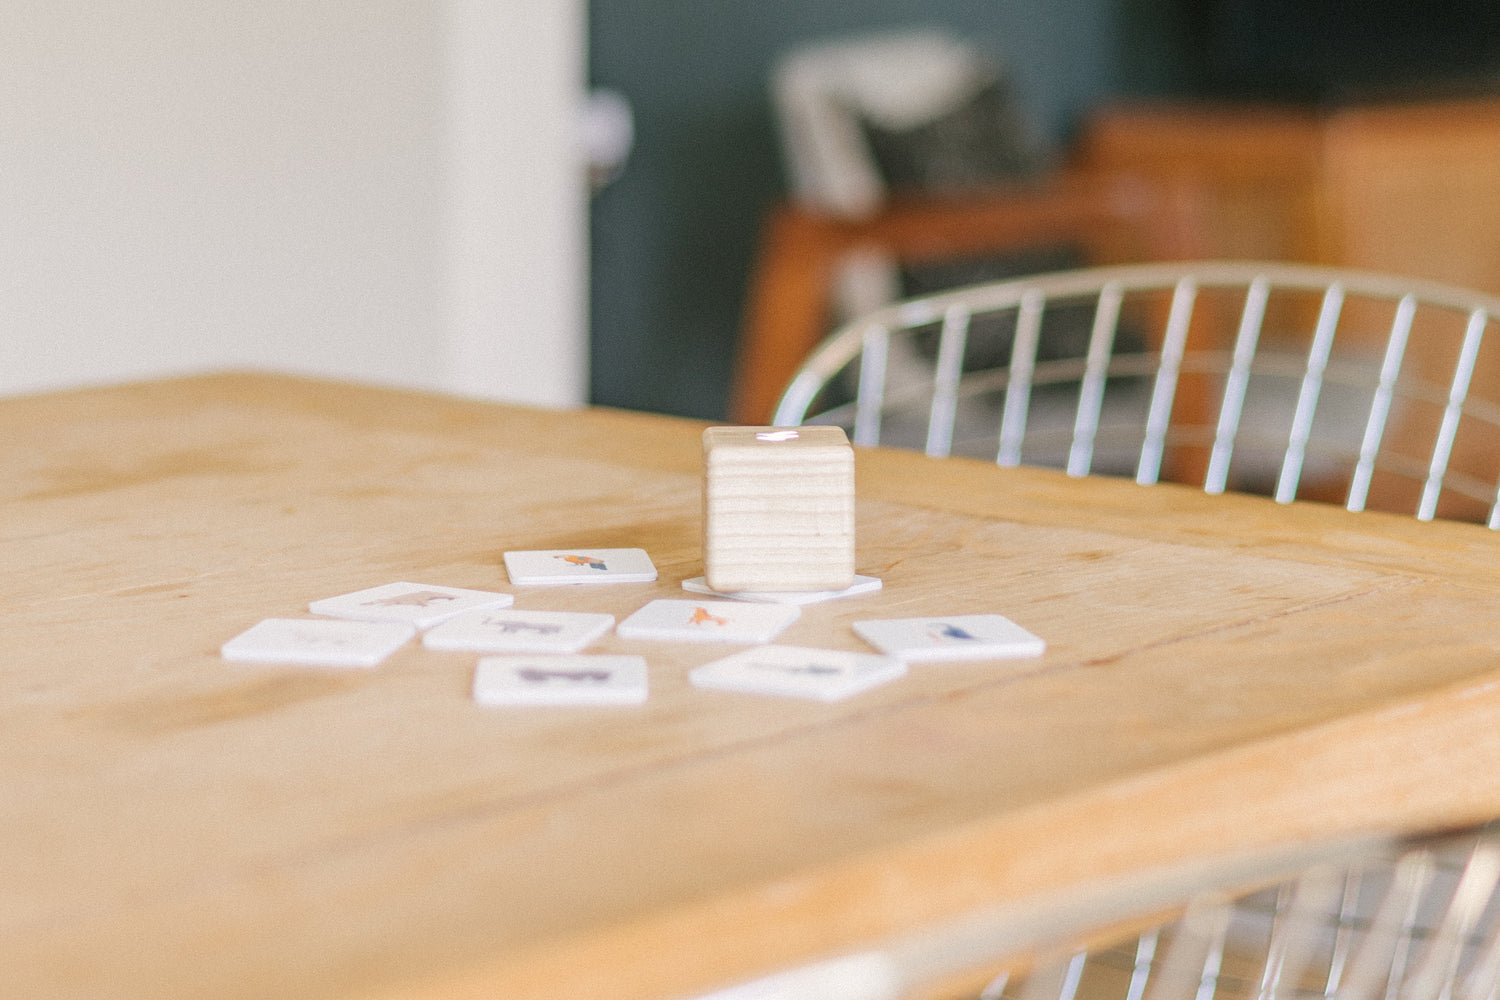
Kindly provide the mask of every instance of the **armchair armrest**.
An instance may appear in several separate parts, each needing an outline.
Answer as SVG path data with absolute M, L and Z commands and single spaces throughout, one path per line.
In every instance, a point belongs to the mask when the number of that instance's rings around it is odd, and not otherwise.
M 866 220 L 839 219 L 790 204 L 778 206 L 768 219 L 752 278 L 732 387 L 730 420 L 753 425 L 768 420 L 780 393 L 801 362 L 828 331 L 834 271 L 850 252 L 872 249 L 884 251 L 903 263 L 918 263 L 1067 243 L 1079 244 L 1093 263 L 1112 263 L 1147 258 L 1160 241 L 1152 236 L 1153 217 L 1147 193 L 1086 171 L 1065 171 L 1040 184 L 1001 189 L 968 199 L 899 198 Z

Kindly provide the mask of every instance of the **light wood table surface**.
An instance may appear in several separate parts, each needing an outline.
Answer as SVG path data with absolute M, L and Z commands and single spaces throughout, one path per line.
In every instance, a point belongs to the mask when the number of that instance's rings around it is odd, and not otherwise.
M 475 654 L 428 652 L 413 642 L 375 670 L 316 670 L 223 663 L 218 645 L 262 618 L 304 615 L 310 600 L 399 580 L 516 592 L 516 607 L 628 613 L 699 573 L 700 424 L 608 411 L 549 413 L 276 377 L 226 375 L 0 401 L 0 994 L 31 998 L 673 998 L 901 936 L 1001 902 L 1024 906 L 1095 882 L 1216 855 L 1360 831 L 1467 823 L 1500 813 L 1500 537 L 1482 528 L 1104 480 L 876 450 L 858 454 L 858 570 L 884 579 L 882 593 L 807 608 L 781 642 L 860 650 L 849 623 L 866 618 L 997 611 L 1050 641 L 1041 660 L 918 667 L 905 679 L 833 706 L 696 689 L 686 672 L 735 648 L 601 639 L 594 651 L 640 651 L 650 662 L 651 699 L 643 707 L 480 709 L 468 697 Z M 512 588 L 500 560 L 507 549 L 608 545 L 645 547 L 661 570 L 658 583 L 570 588 Z

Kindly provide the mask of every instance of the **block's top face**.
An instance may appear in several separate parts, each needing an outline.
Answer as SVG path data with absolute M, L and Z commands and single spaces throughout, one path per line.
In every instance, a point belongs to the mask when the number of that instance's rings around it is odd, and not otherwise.
M 770 461 L 787 460 L 799 462 L 823 460 L 852 461 L 852 449 L 842 428 L 831 426 L 776 427 L 760 426 L 721 426 L 705 428 L 702 438 L 705 458 L 727 458 L 733 461 Z

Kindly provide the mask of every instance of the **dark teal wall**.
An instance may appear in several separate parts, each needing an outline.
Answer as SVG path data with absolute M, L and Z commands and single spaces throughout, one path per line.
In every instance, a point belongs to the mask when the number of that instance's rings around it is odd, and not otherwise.
M 590 0 L 590 83 L 621 90 L 634 105 L 637 133 L 635 150 L 623 175 L 595 197 L 592 214 L 592 396 L 600 404 L 721 419 L 760 220 L 785 189 L 767 93 L 768 70 L 777 54 L 798 43 L 879 29 L 931 25 L 962 32 L 1010 69 L 1019 94 L 1040 128 L 1060 141 L 1081 111 L 1120 87 L 1120 37 L 1113 0 L 625 0 Z

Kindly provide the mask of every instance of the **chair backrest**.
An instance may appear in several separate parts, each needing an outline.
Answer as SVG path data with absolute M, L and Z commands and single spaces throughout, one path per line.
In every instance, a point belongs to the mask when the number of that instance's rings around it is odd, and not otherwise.
M 828 997 L 886 1000 L 939 995 L 924 989 L 940 981 L 952 996 L 967 981 L 978 1000 L 1491 1000 L 1500 992 L 1500 831 L 1491 825 L 1463 831 L 1302 845 L 1287 851 L 1231 858 L 1097 891 L 1083 905 L 1063 899 L 1037 901 L 1021 910 L 1000 907 L 886 943 L 876 950 L 843 955 L 710 995 L 701 1000 L 813 1000 Z
M 1492 826 L 1475 830 L 1417 837 L 1323 858 L 1263 889 L 1234 897 L 1226 885 L 1197 891 L 1173 920 L 1137 935 L 1121 936 L 1113 946 L 1067 949 L 1034 965 L 1024 977 L 1002 976 L 982 991 L 979 1000 L 1195 1000 L 1207 996 L 1247 1000 L 1492 1000 L 1500 986 L 1500 837 Z
M 846 219 L 868 218 L 881 208 L 892 190 L 948 193 L 988 188 L 1039 170 L 1047 154 L 1010 91 L 1008 76 L 975 43 L 942 28 L 919 28 L 871 33 L 801 45 L 778 57 L 772 69 L 771 92 L 793 197 L 807 208 Z
M 1122 473 L 1144 484 L 1165 480 L 1201 484 L 1210 494 L 1230 489 L 1271 494 L 1284 503 L 1297 498 L 1340 499 L 1350 510 L 1381 509 L 1481 521 L 1500 528 L 1500 407 L 1484 399 L 1500 393 L 1500 343 L 1486 343 L 1483 335 L 1500 310 L 1500 297 L 1399 277 L 1290 264 L 1200 262 L 1087 269 L 992 283 L 894 304 L 841 326 L 811 354 L 785 391 L 772 421 L 777 424 L 832 423 L 845 426 L 855 444 L 919 447 L 929 454 L 983 456 L 1004 465 L 1057 465 L 1074 475 Z

